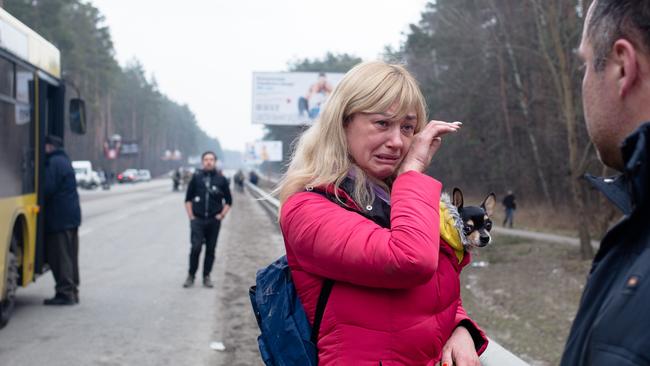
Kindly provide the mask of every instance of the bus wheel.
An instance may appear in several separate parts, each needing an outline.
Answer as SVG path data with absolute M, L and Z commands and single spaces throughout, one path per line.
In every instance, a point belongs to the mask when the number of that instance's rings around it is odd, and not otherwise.
M 9 252 L 7 254 L 7 258 L 6 262 L 7 266 L 7 273 L 5 286 L 5 290 L 0 303 L 0 329 L 8 323 L 15 304 L 15 296 L 18 285 L 19 271 L 18 260 L 16 254 L 18 250 L 18 241 L 15 233 L 12 238 Z

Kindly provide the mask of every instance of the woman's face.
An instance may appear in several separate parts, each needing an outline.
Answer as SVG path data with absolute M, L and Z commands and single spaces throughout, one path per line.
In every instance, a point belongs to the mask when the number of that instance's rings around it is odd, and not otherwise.
M 417 116 L 415 111 L 409 111 L 402 120 L 396 120 L 392 118 L 398 108 L 397 104 L 393 105 L 387 112 L 374 114 L 360 113 L 354 114 L 352 119 L 345 128 L 349 154 L 355 163 L 369 176 L 378 180 L 383 180 L 393 175 L 409 149 L 412 141 L 417 123 Z

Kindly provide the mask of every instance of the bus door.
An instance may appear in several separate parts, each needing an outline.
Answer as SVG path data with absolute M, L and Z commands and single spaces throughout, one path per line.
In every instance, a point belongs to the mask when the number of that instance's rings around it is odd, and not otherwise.
M 45 157 L 44 140 L 46 135 L 53 135 L 64 138 L 64 116 L 63 103 L 64 93 L 63 86 L 56 80 L 41 72 L 38 72 L 38 96 L 37 101 L 39 113 L 38 114 L 39 124 L 38 144 L 39 148 L 38 171 L 38 188 L 39 192 L 38 197 L 39 201 L 38 204 L 41 209 L 38 219 L 37 239 L 35 257 L 35 273 L 39 274 L 44 272 L 45 257 L 44 224 L 44 212 L 47 208 L 44 204 L 44 189 Z

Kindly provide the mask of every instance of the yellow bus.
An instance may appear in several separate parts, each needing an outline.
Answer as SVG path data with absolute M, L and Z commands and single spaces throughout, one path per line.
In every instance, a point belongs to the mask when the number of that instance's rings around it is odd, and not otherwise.
M 44 260 L 43 212 L 49 208 L 43 206 L 44 172 L 44 137 L 49 134 L 63 138 L 66 132 L 64 120 L 66 100 L 64 83 L 61 77 L 60 53 L 57 48 L 0 7 L 0 280 L 0 328 L 8 322 L 14 306 L 16 290 L 21 286 L 25 287 L 47 270 Z M 81 134 L 85 132 L 85 107 L 81 99 L 71 99 L 68 108 L 70 131 Z

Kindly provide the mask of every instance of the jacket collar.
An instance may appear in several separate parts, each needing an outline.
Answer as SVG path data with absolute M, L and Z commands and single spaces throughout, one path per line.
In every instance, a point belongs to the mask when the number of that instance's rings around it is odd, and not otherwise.
M 390 228 L 390 204 L 383 199 L 376 193 L 372 205 L 363 208 L 359 208 L 359 212 L 376 223 L 385 228 Z M 340 187 L 351 198 L 354 191 L 354 179 L 348 177 L 343 180 Z
M 53 152 L 47 153 L 46 152 L 45 159 L 45 165 L 48 166 L 49 166 L 51 158 L 58 155 L 62 156 L 67 157 L 67 155 L 63 149 L 58 148 L 58 149 L 51 151 Z
M 376 195 L 372 205 L 362 208 L 356 203 L 352 197 L 352 192 L 354 192 L 354 180 L 349 177 L 345 177 L 337 191 L 334 184 L 330 184 L 316 189 L 318 191 L 322 192 L 331 200 L 340 206 L 349 210 L 354 211 L 371 220 L 384 228 L 390 228 L 390 205 Z M 337 195 L 339 199 L 336 199 Z
M 621 150 L 623 155 L 624 164 L 624 171 L 620 175 L 612 177 L 595 177 L 591 175 L 586 175 L 587 180 L 596 188 L 600 191 L 627 216 L 631 215 L 634 211 L 648 206 L 650 199 L 650 150 L 650 123 L 645 123 L 638 128 L 634 133 L 627 137 L 623 143 Z
M 56 155 L 66 155 L 63 149 L 59 148 L 57 148 L 51 152 L 47 153 L 46 154 L 47 157 L 50 157 Z
M 217 175 L 217 171 L 216 169 L 208 170 L 202 169 L 200 170 L 203 176 L 205 176 L 212 177 Z

